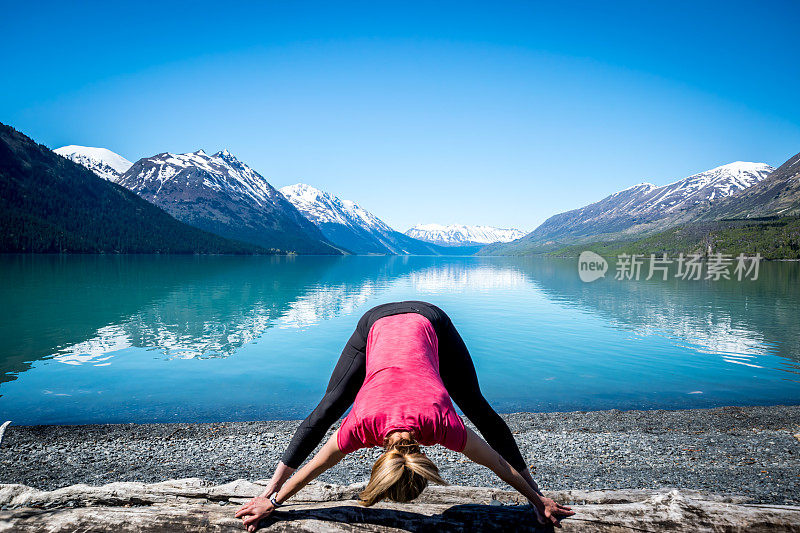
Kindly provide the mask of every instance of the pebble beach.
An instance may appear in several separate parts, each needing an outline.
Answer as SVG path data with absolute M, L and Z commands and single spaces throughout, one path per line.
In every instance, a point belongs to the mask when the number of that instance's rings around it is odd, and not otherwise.
M 800 504 L 800 406 L 758 406 L 666 411 L 606 411 L 555 413 L 518 413 L 503 415 L 516 438 L 543 492 L 574 489 L 593 490 L 678 488 L 744 496 L 753 503 Z M 19 483 L 47 491 L 79 483 L 100 485 L 116 481 L 158 482 L 164 480 L 197 477 L 219 484 L 242 478 L 252 480 L 269 479 L 299 421 L 264 421 L 216 423 L 130 424 L 57 426 L 15 426 L 12 421 L 0 443 L 0 483 Z M 503 487 L 490 471 L 466 460 L 463 456 L 435 445 L 424 450 L 440 467 L 443 477 L 454 485 Z M 346 484 L 365 480 L 380 450 L 358 450 L 319 478 L 324 482 Z

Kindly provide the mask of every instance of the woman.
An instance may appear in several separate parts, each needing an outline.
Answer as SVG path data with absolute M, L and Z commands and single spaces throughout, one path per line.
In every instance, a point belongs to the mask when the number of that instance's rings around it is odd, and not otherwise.
M 575 514 L 570 509 L 543 496 L 532 478 L 509 428 L 481 394 L 474 366 L 466 346 L 447 315 L 434 305 L 418 300 L 382 304 L 371 309 L 363 315 L 339 358 L 322 401 L 299 426 L 266 490 L 237 511 L 248 531 L 255 531 L 260 521 L 317 476 L 340 461 L 346 454 L 363 447 L 382 446 L 385 450 L 373 466 L 370 481 L 360 496 L 362 505 L 371 505 L 384 498 L 401 502 L 411 501 L 421 493 L 430 481 L 445 484 L 433 462 L 422 453 L 419 445 L 441 444 L 490 469 L 525 496 L 533 504 L 540 522 L 558 524 L 561 518 Z M 306 465 L 295 471 L 322 439 L 327 431 L 352 404 L 352 409 L 339 428 Z M 454 409 L 451 398 L 475 425 L 485 440 L 466 427 Z

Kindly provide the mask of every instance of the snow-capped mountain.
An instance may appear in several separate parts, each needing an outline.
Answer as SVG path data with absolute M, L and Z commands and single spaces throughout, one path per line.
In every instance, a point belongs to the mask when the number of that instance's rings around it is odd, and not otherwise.
M 53 150 L 54 152 L 75 162 L 91 170 L 100 177 L 111 181 L 115 181 L 132 166 L 132 163 L 123 157 L 105 148 L 88 147 L 75 145 L 69 145 Z
M 316 224 L 325 223 L 332 223 L 354 227 L 367 228 L 386 232 L 393 231 L 390 227 L 373 214 L 362 208 L 356 203 L 349 200 L 341 200 L 337 197 L 303 183 L 281 187 L 279 191 L 310 220 Z
M 226 150 L 210 155 L 200 150 L 192 153 L 181 154 L 163 153 L 137 161 L 116 182 L 165 210 L 177 219 L 199 228 L 230 238 L 284 251 L 294 251 L 299 253 L 340 254 L 340 250 L 330 244 L 315 225 L 310 222 L 257 172 L 237 159 Z
M 767 178 L 735 195 L 717 203 L 701 217 L 704 219 L 735 218 L 741 219 L 759 217 L 794 216 L 800 214 L 800 153 L 793 156 L 770 174 Z
M 642 183 L 615 193 L 597 202 L 584 207 L 552 216 L 517 243 L 489 247 L 481 253 L 514 253 L 513 249 L 546 245 L 577 243 L 595 240 L 610 240 L 635 237 L 662 230 L 680 223 L 695 219 L 715 202 L 746 189 L 763 180 L 775 169 L 765 163 L 735 162 L 705 171 L 662 186 L 657 186 L 651 183 Z
M 304 215 L 319 228 L 325 237 L 333 243 L 357 254 L 381 254 L 400 255 L 405 254 L 438 255 L 450 252 L 438 246 L 412 238 L 394 230 L 372 213 L 364 209 L 354 202 L 340 199 L 332 194 L 302 183 L 281 188 L 280 192 Z
M 510 228 L 499 228 L 488 226 L 451 224 L 453 225 L 427 224 L 417 224 L 404 233 L 414 238 L 445 246 L 455 246 L 488 244 L 500 242 L 504 243 L 515 240 L 525 235 L 522 230 Z
M 691 208 L 699 204 L 710 203 L 720 198 L 726 197 L 751 186 L 767 177 L 775 169 L 767 164 L 738 161 L 696 174 L 661 187 L 650 184 L 651 194 L 645 196 L 643 203 L 633 209 L 631 213 L 666 213 Z

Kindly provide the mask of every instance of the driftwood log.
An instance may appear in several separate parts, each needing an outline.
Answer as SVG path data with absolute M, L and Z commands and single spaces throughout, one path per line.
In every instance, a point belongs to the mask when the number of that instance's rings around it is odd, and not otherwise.
M 243 530 L 241 522 L 233 516 L 238 507 L 263 490 L 265 482 L 238 481 L 215 486 L 195 478 L 150 484 L 127 482 L 113 483 L 99 487 L 75 485 L 47 492 L 15 484 L 0 485 L 0 532 L 85 532 L 104 531 L 127 532 L 185 531 L 231 532 Z M 410 504 L 381 503 L 369 508 L 360 507 L 355 500 L 362 485 L 342 486 L 314 483 L 296 495 L 291 502 L 261 524 L 262 531 L 344 532 L 353 531 L 393 532 L 400 531 L 545 531 L 553 529 L 538 526 L 530 509 L 515 492 L 496 489 L 453 486 L 428 488 L 418 500 Z M 549 494 L 560 501 L 570 503 L 578 513 L 572 518 L 563 521 L 563 531 L 597 532 L 688 531 L 800 531 L 800 507 L 746 504 L 741 498 L 678 490 L 660 491 L 568 491 Z

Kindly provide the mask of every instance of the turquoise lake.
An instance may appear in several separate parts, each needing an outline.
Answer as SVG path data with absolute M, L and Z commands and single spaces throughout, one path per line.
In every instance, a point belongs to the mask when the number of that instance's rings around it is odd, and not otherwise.
M 612 273 L 590 284 L 580 280 L 575 259 L 456 257 L 350 257 L 102 256 L 0 256 L 0 418 L 19 425 L 138 422 L 209 421 L 303 418 L 321 397 L 336 359 L 362 313 L 380 302 L 414 299 L 432 302 L 448 312 L 472 353 L 484 394 L 499 412 L 677 408 L 800 403 L 800 264 L 787 262 L 762 263 L 757 280 L 628 280 L 615 280 Z

